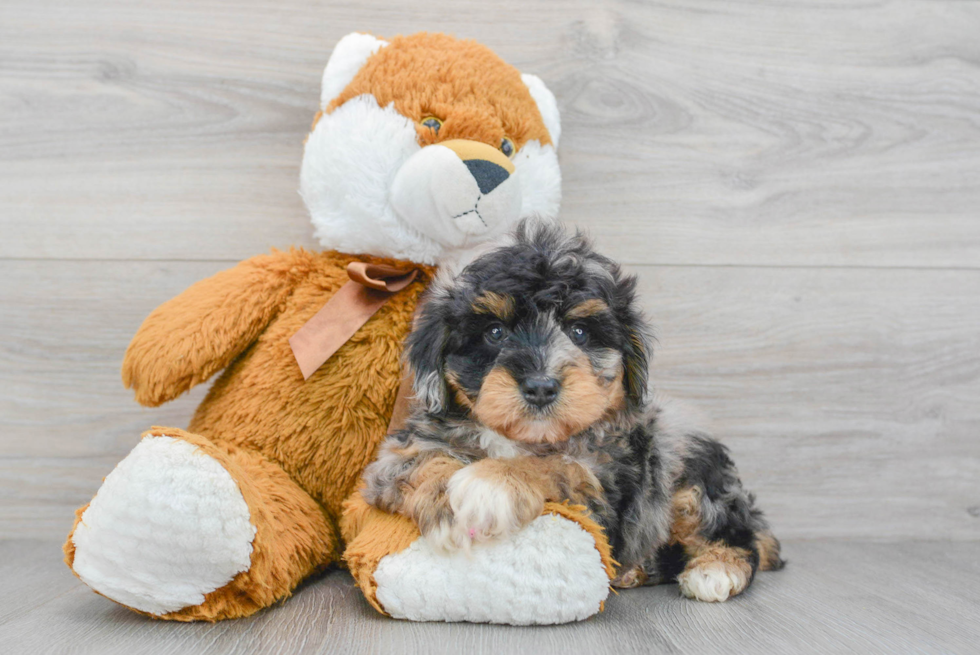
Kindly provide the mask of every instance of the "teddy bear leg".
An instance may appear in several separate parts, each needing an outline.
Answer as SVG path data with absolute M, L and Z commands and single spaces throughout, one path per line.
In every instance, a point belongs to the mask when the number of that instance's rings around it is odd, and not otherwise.
M 216 444 L 201 436 L 170 428 L 153 428 L 132 451 L 109 475 L 91 503 L 77 511 L 75 525 L 65 545 L 66 561 L 78 577 L 103 596 L 143 613 L 171 620 L 215 620 L 246 616 L 288 595 L 303 578 L 337 558 L 337 537 L 318 503 L 292 481 L 280 467 L 257 453 L 226 444 Z
M 614 572 L 609 545 L 600 527 L 586 515 L 584 508 L 548 502 L 543 514 L 509 540 L 482 545 L 467 553 L 443 554 L 434 551 L 409 519 L 370 507 L 357 492 L 346 502 L 340 528 L 348 545 L 343 556 L 368 602 L 377 610 L 398 618 L 420 621 L 459 621 L 521 625 L 565 623 L 584 619 L 602 610 Z

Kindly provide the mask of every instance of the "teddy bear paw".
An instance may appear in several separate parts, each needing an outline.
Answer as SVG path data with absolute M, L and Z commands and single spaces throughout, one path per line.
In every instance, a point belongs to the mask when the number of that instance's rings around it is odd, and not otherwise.
M 238 573 L 249 569 L 255 528 L 249 521 L 249 509 L 234 479 L 219 462 L 188 441 L 168 436 L 146 436 L 109 475 L 84 513 L 71 538 L 76 548 L 71 568 L 87 584 L 101 594 L 124 605 L 158 616 L 203 603 L 205 595 L 229 583 Z
M 509 539 L 489 542 L 467 553 L 459 552 L 448 555 L 434 548 L 427 539 L 418 539 L 403 551 L 382 557 L 373 573 L 377 601 L 390 616 L 417 621 L 462 621 L 520 625 L 565 623 L 584 619 L 599 611 L 609 592 L 609 578 L 594 537 L 575 522 L 552 514 L 539 517 Z

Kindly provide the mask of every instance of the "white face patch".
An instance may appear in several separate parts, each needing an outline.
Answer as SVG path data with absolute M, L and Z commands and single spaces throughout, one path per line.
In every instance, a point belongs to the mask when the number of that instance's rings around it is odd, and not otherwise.
M 391 204 L 397 216 L 403 221 L 449 249 L 465 248 L 472 241 L 480 242 L 494 238 L 511 229 L 520 218 L 522 188 L 512 175 L 491 190 L 482 191 L 475 177 L 456 153 L 443 145 L 435 144 L 421 149 L 404 163 L 395 177 L 390 196 Z
M 444 260 L 470 261 L 469 252 L 480 249 L 512 230 L 523 217 L 556 218 L 559 209 L 561 177 L 554 148 L 530 140 L 513 158 L 515 173 L 485 194 L 458 155 L 438 144 L 424 148 L 419 147 L 414 123 L 396 111 L 393 104 L 381 108 L 373 96 L 367 94 L 355 97 L 320 118 L 306 143 L 299 190 L 310 212 L 318 240 L 324 248 L 357 253 L 368 253 L 433 265 Z
M 434 264 L 442 251 L 442 246 L 396 216 L 389 202 L 389 193 L 399 170 L 410 157 L 421 150 L 413 122 L 397 112 L 393 106 L 379 107 L 374 97 L 366 94 L 351 99 L 318 121 L 306 144 L 301 172 L 300 192 L 311 214 L 316 236 L 324 248 L 353 253 L 366 253 Z
M 556 322 L 553 316 L 549 316 L 548 321 L 552 330 L 548 343 L 548 348 L 546 370 L 547 374 L 561 379 L 562 370 L 570 366 L 578 366 L 583 356 L 582 350 L 578 348 Z

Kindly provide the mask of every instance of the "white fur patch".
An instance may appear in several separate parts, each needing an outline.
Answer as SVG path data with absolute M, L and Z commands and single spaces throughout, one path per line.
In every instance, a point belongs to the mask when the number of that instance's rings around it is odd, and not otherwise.
M 515 175 L 522 188 L 521 218 L 535 217 L 547 220 L 557 219 L 560 207 L 561 195 L 561 174 L 555 148 L 551 145 L 541 145 L 537 140 L 527 141 L 514 157 Z
M 72 536 L 76 548 L 73 569 L 88 586 L 125 606 L 160 615 L 203 603 L 205 594 L 227 585 L 237 574 L 250 568 L 255 527 L 249 521 L 249 510 L 235 481 L 217 461 L 186 441 L 165 436 L 145 438 L 109 473 Z
M 560 115 L 555 97 L 540 78 L 531 74 L 522 74 L 521 78 L 527 87 L 538 108 L 555 148 L 558 147 L 561 134 Z
M 743 572 L 722 562 L 712 562 L 686 570 L 678 576 L 679 587 L 682 594 L 689 598 L 706 602 L 722 602 L 743 590 L 748 583 Z
M 522 203 L 521 195 L 524 188 L 510 176 L 486 194 L 482 194 L 474 176 L 456 153 L 439 143 L 418 150 L 403 164 L 394 179 L 390 195 L 390 202 L 397 216 L 404 222 L 440 244 L 448 250 L 465 249 L 472 243 L 480 243 L 510 230 L 519 220 Z
M 323 73 L 321 89 L 321 109 L 323 109 L 347 87 L 366 62 L 368 58 L 389 43 L 373 36 L 361 33 L 351 33 L 340 39 L 334 49 Z
M 366 94 L 352 99 L 320 119 L 307 141 L 302 165 L 300 192 L 310 212 L 316 236 L 324 248 L 353 253 L 364 253 L 434 264 L 442 249 L 440 245 L 397 218 L 389 202 L 389 193 L 397 173 L 406 160 L 419 150 L 414 124 L 396 111 L 393 105 L 380 108 L 374 97 Z
M 460 621 L 522 625 L 565 623 L 584 619 L 597 613 L 609 592 L 609 582 L 592 536 L 571 520 L 544 514 L 510 539 L 486 545 L 467 553 L 439 554 L 423 539 L 418 539 L 404 551 L 382 558 L 375 572 L 378 601 L 392 617 L 419 621 Z

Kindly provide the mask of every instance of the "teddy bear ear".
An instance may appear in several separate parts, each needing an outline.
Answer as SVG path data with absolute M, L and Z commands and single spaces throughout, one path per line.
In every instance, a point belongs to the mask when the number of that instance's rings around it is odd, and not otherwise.
M 529 90 L 541 114 L 554 146 L 557 149 L 561 132 L 559 111 L 555 97 L 540 78 L 531 74 L 522 74 L 521 78 Z
M 336 45 L 327 63 L 323 74 L 321 96 L 321 109 L 325 109 L 333 99 L 337 97 L 353 79 L 370 56 L 389 43 L 365 33 L 352 33 L 343 37 Z

